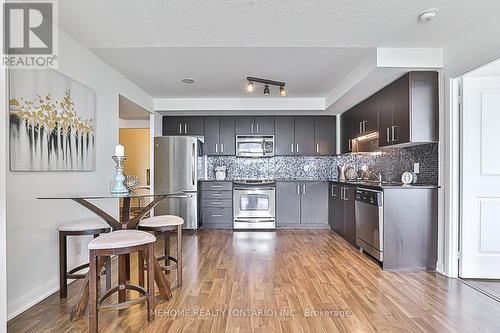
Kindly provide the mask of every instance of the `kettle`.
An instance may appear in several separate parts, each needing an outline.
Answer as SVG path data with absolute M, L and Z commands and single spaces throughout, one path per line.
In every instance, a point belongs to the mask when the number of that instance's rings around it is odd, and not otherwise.
M 220 180 L 225 180 L 226 176 L 226 167 L 224 166 L 218 166 L 216 167 L 215 168 L 215 176 L 216 180 L 222 181 Z

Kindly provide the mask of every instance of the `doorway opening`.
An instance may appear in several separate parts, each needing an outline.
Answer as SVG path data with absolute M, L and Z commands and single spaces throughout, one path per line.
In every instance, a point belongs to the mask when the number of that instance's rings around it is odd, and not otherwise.
M 126 178 L 125 182 L 127 187 L 133 185 L 132 190 L 139 194 L 146 194 L 150 193 L 151 180 L 150 153 L 151 144 L 150 127 L 150 112 L 149 112 L 128 99 L 120 95 L 119 98 L 119 142 L 124 146 L 126 154 L 126 160 L 124 166 L 124 174 Z M 136 198 L 131 201 L 130 214 L 132 217 L 146 205 L 145 198 Z M 120 202 L 120 212 L 123 211 L 122 202 Z
M 500 132 L 500 58 L 462 76 L 459 80 L 460 146 L 460 198 L 459 261 L 458 269 L 459 275 L 463 282 L 500 302 L 500 155 L 498 151 L 498 136 Z

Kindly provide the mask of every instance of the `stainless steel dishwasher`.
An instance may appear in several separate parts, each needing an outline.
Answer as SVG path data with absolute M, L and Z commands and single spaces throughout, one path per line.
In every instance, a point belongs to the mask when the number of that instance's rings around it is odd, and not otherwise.
M 361 249 L 380 261 L 383 261 L 383 191 L 361 188 L 356 189 L 355 206 L 356 234 L 356 243 Z

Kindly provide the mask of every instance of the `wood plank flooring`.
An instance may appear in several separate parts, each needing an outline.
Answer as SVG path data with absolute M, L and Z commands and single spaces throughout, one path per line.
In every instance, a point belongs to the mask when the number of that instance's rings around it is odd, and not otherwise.
M 202 231 L 184 235 L 184 276 L 183 287 L 174 291 L 172 301 L 158 303 L 155 323 L 147 325 L 145 305 L 136 306 L 119 314 L 115 312 L 101 312 L 99 319 L 99 332 L 342 332 L 500 332 L 500 304 L 456 279 L 449 279 L 433 272 L 382 272 L 378 265 L 329 230 L 281 230 L 274 232 L 236 232 L 220 230 Z M 69 322 L 69 316 L 80 282 L 70 285 L 68 301 L 60 301 L 56 293 L 8 323 L 8 332 L 86 332 L 87 321 Z M 170 274 L 171 281 L 175 286 L 175 274 Z M 163 244 L 157 244 L 159 250 Z

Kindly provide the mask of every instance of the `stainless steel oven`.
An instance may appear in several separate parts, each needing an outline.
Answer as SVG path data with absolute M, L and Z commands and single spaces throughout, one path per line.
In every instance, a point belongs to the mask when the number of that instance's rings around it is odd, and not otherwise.
M 267 157 L 274 156 L 275 154 L 274 135 L 236 135 L 236 156 L 243 157 Z
M 275 185 L 274 181 L 242 181 L 238 182 L 234 182 L 233 193 L 233 201 L 234 229 L 275 229 Z

